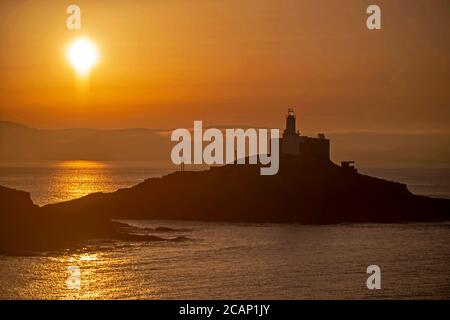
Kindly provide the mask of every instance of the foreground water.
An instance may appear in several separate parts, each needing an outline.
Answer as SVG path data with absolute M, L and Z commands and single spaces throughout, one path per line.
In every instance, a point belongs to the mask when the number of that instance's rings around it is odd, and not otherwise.
M 136 232 L 160 236 L 168 241 L 154 242 L 137 242 L 105 241 L 88 243 L 83 248 L 61 252 L 47 252 L 39 255 L 22 257 L 0 256 L 0 298 L 5 299 L 157 299 L 161 298 L 238 299 L 282 299 L 411 298 L 450 298 L 450 224 L 383 224 L 316 226 L 261 224 L 238 224 L 168 221 L 124 221 L 138 228 Z M 110 191 L 135 184 L 150 176 L 162 175 L 163 171 L 157 168 L 113 166 L 102 163 L 79 163 L 34 167 L 29 165 L 0 167 L 0 184 L 30 191 L 35 202 L 42 204 L 73 198 L 94 191 Z M 367 169 L 367 173 L 384 178 L 409 183 L 410 190 L 428 195 L 449 197 L 449 171 L 424 171 L 408 169 Z M 379 265 L 382 273 L 382 290 L 368 290 L 366 268 L 373 264 Z M 68 267 L 79 267 L 81 283 L 79 290 L 67 287 Z M 156 227 L 172 228 L 161 230 Z
M 143 231 L 168 238 L 184 235 L 187 240 L 174 242 L 129 243 L 121 242 L 93 244 L 77 251 L 30 257 L 0 257 L 0 298 L 75 299 L 198 299 L 279 299 L 414 298 L 450 298 L 450 224 L 358 225 L 317 226 L 228 224 L 191 222 L 143 221 L 130 221 L 134 225 L 151 228 L 161 226 L 182 229 L 162 234 Z M 366 267 L 373 264 L 379 265 L 382 273 L 382 289 L 375 291 L 366 289 Z M 79 266 L 81 273 L 81 290 L 69 290 L 66 284 L 69 266 Z

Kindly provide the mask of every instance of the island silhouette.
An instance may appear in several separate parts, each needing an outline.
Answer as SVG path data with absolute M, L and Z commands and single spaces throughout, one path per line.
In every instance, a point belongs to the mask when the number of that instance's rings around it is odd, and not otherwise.
M 47 250 L 71 247 L 90 239 L 110 239 L 160 241 L 166 239 L 154 236 L 139 236 L 124 232 L 124 225 L 113 220 L 131 219 L 186 220 L 261 223 L 291 223 L 314 224 L 422 222 L 442 221 L 450 219 L 450 200 L 427 197 L 412 194 L 405 184 L 394 182 L 359 174 L 351 161 L 345 161 L 339 167 L 329 159 L 329 141 L 322 133 L 316 138 L 303 136 L 296 130 L 294 110 L 289 110 L 286 120 L 286 127 L 281 142 L 280 167 L 277 175 L 269 176 L 260 175 L 260 165 L 240 164 L 233 163 L 203 171 L 177 171 L 161 177 L 148 179 L 132 187 L 118 190 L 111 193 L 93 193 L 78 199 L 39 207 L 33 203 L 29 193 L 0 186 L 0 252 L 12 254 L 41 250 Z

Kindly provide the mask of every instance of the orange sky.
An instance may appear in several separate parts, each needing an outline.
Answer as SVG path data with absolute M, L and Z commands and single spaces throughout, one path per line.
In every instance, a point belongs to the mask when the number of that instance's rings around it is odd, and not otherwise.
M 171 128 L 192 126 L 193 120 L 203 120 L 206 125 L 245 124 L 259 126 L 283 126 L 283 117 L 288 106 L 295 106 L 301 129 L 309 131 L 364 130 L 389 131 L 450 131 L 450 68 L 449 64 L 450 28 L 450 3 L 446 0 L 421 1 L 305 0 L 231 0 L 73 1 L 34 1 L 0 1 L 0 120 L 16 121 L 39 128 L 89 127 L 105 128 L 134 127 Z M 65 52 L 68 42 L 80 35 L 88 35 L 101 51 L 99 63 L 91 73 L 89 93 L 82 98 L 76 88 L 74 73 L 66 59 Z M 365 28 L 366 6 L 377 3 L 381 6 L 383 30 L 371 32 Z M 77 3 L 82 9 L 82 30 L 78 32 L 66 30 L 66 6 Z

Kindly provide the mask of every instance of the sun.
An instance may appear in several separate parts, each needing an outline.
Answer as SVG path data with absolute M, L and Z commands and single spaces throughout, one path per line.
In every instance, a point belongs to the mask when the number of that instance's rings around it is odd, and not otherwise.
M 74 68 L 78 75 L 87 75 L 90 71 L 93 66 L 97 63 L 98 57 L 98 50 L 93 42 L 86 38 L 80 38 L 73 41 L 69 46 L 67 50 L 67 57 L 69 62 Z

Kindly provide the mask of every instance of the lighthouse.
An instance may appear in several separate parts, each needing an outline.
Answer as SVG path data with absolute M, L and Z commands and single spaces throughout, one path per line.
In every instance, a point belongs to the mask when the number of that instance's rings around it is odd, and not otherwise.
M 286 127 L 284 131 L 281 147 L 282 153 L 287 154 L 299 155 L 299 146 L 301 138 L 299 132 L 296 131 L 296 117 L 293 108 L 289 108 L 286 118 Z
M 318 134 L 317 138 L 300 135 L 300 132 L 296 128 L 296 117 L 293 108 L 288 108 L 288 112 L 286 116 L 286 125 L 280 145 L 281 145 L 281 153 L 284 154 L 299 155 L 305 159 L 310 159 L 314 161 L 329 161 L 330 148 L 329 141 L 323 133 Z
M 293 134 L 293 135 L 297 133 L 296 130 L 296 117 L 293 108 L 288 108 L 288 113 L 286 117 L 286 127 L 284 131 L 284 134 Z

